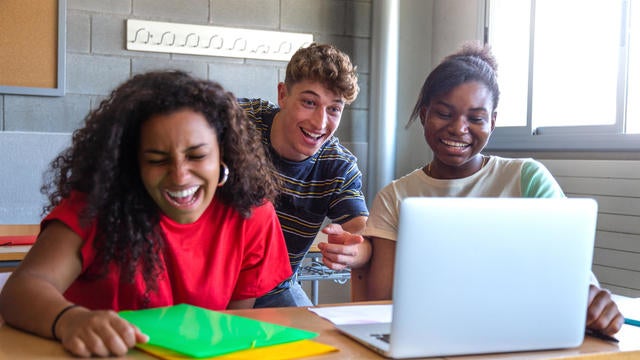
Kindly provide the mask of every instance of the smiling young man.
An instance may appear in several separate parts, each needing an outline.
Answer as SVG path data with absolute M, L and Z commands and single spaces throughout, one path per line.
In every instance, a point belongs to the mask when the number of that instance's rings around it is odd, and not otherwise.
M 239 99 L 239 103 L 254 122 L 277 169 L 282 191 L 275 204 L 276 209 L 285 238 L 294 275 L 257 301 L 255 307 L 311 306 L 312 304 L 296 280 L 296 275 L 302 261 L 327 217 L 333 223 L 323 229 L 328 235 L 328 241 L 318 245 L 322 252 L 324 264 L 333 269 L 356 268 L 366 264 L 371 254 L 371 249 L 369 241 L 347 235 L 363 231 L 368 214 L 362 191 L 362 175 L 357 165 L 357 158 L 343 146 L 334 135 L 339 125 L 344 108 L 354 101 L 359 91 L 356 70 L 348 56 L 333 46 L 314 43 L 297 51 L 288 64 L 284 83 L 278 83 L 278 105 L 259 99 Z

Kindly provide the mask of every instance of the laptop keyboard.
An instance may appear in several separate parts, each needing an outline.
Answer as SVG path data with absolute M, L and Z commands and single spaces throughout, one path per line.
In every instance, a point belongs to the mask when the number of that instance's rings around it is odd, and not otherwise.
M 371 336 L 376 338 L 377 339 L 385 342 L 388 343 L 390 342 L 390 334 L 371 334 Z

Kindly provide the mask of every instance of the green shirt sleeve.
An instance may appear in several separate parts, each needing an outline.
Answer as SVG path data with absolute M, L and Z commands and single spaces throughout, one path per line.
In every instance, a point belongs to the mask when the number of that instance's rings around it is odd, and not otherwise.
M 523 197 L 538 198 L 562 198 L 566 197 L 560 186 L 543 164 L 534 160 L 531 160 L 524 163 L 521 170 L 521 191 Z

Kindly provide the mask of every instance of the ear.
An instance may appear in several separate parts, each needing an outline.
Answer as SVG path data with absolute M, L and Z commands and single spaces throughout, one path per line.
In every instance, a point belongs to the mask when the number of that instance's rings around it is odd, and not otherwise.
M 422 106 L 419 113 L 420 121 L 423 126 L 424 126 L 425 123 L 428 115 L 429 109 L 427 106 Z
M 495 128 L 495 125 L 497 117 L 497 111 L 493 111 L 491 121 L 491 131 L 492 133 Z
M 286 100 L 288 96 L 288 90 L 286 84 L 282 82 L 280 82 L 277 87 L 278 97 L 278 104 L 280 108 L 283 108 L 286 104 Z

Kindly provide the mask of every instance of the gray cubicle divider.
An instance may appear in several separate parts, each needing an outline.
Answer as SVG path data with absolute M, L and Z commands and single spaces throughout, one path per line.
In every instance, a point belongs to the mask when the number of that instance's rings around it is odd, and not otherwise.
M 39 192 L 43 181 L 43 175 L 49 164 L 59 152 L 69 145 L 71 140 L 71 134 L 55 133 L 17 132 L 0 132 L 0 224 L 31 224 L 40 222 L 43 206 L 46 202 L 46 197 Z

